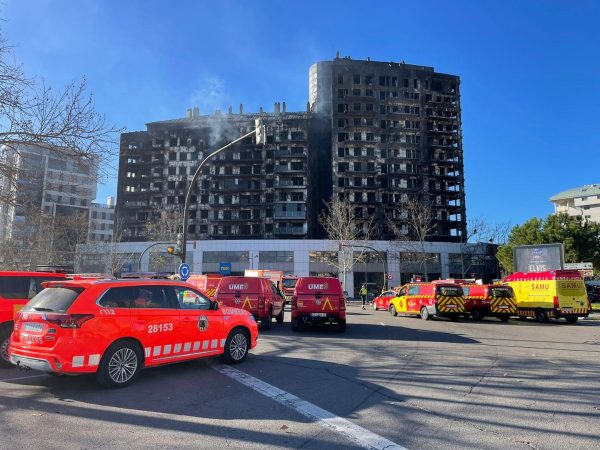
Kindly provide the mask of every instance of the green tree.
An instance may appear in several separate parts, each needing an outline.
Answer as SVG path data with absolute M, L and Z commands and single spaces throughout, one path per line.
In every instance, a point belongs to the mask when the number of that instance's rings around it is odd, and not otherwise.
M 508 272 L 513 272 L 513 246 L 526 245 L 560 243 L 564 245 L 566 262 L 573 262 L 592 261 L 595 267 L 600 267 L 600 224 L 564 214 L 551 215 L 545 219 L 533 218 L 522 224 L 512 228 L 507 243 L 499 248 L 497 257 L 504 270 Z

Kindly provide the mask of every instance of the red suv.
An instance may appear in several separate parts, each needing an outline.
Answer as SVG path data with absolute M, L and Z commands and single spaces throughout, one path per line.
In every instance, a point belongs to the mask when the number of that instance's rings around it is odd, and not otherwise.
M 326 324 L 337 324 L 338 332 L 345 332 L 346 328 L 346 303 L 341 284 L 337 278 L 329 277 L 300 277 L 297 282 L 294 293 L 291 299 L 292 319 L 292 328 L 295 332 L 305 325 L 317 324 L 319 325 Z
M 273 316 L 279 324 L 283 323 L 285 302 L 283 295 L 268 278 L 237 276 L 229 276 L 221 279 L 218 285 L 215 299 L 219 304 L 244 309 L 252 313 L 255 319 L 260 321 L 262 329 L 270 329 Z
M 45 281 L 66 279 L 66 275 L 61 273 L 39 272 L 15 272 L 0 272 L 0 367 L 12 367 L 9 360 L 8 349 L 11 334 L 13 330 L 14 318 L 20 309 L 34 296 L 43 289 L 41 284 Z
M 220 355 L 225 362 L 234 363 L 241 362 L 256 344 L 258 335 L 257 324 L 250 314 L 238 308 L 222 308 L 187 283 L 162 280 L 69 280 L 62 282 L 51 282 L 20 311 L 16 319 L 9 349 L 10 361 L 17 366 L 44 371 L 70 374 L 95 373 L 99 382 L 106 387 L 122 387 L 132 382 L 141 368 L 211 356 Z

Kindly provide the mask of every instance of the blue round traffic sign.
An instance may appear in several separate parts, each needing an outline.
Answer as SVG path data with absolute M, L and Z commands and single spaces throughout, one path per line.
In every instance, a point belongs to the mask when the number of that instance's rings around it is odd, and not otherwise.
M 179 275 L 181 279 L 185 281 L 189 278 L 191 270 L 190 271 L 190 266 L 186 263 L 182 263 L 179 267 Z

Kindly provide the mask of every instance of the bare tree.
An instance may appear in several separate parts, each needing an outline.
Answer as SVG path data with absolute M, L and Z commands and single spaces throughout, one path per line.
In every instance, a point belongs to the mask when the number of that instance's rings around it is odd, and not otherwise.
M 55 91 L 44 83 L 27 77 L 19 64 L 15 63 L 11 49 L 0 36 L 0 115 L 3 119 L 0 123 L 0 148 L 9 148 L 19 155 L 19 146 L 25 144 L 39 145 L 48 149 L 50 153 L 58 156 L 65 155 L 76 160 L 82 166 L 97 167 L 102 177 L 110 171 L 112 158 L 116 152 L 118 141 L 118 135 L 122 130 L 107 123 L 104 117 L 95 110 L 92 97 L 87 91 L 87 83 L 85 79 L 71 83 L 61 90 Z M 15 187 L 20 169 L 10 160 L 2 159 L 0 163 L 0 178 L 4 179 L 4 189 L 0 188 L 0 202 L 13 205 L 16 201 L 13 189 L 6 186 Z
M 491 245 L 496 244 L 500 245 L 506 242 L 511 227 L 509 222 L 491 224 L 486 218 L 480 216 L 467 220 L 467 233 L 461 241 L 461 266 L 462 278 L 465 278 L 465 274 L 469 272 L 472 265 L 481 264 L 483 259 L 489 256 L 488 252 L 482 250 L 482 246 L 486 248 L 489 243 Z M 467 244 L 481 243 L 480 246 Z
M 319 221 L 325 231 L 327 238 L 338 243 L 338 259 L 337 264 L 330 262 L 329 264 L 343 274 L 344 289 L 346 287 L 347 275 L 352 268 L 361 258 L 366 249 L 363 247 L 356 247 L 359 252 L 354 252 L 353 244 L 359 244 L 366 243 L 371 239 L 374 229 L 374 218 L 363 219 L 355 218 L 354 209 L 348 200 L 335 197 L 330 201 L 325 203 L 325 209 L 319 217 Z
M 39 209 L 39 205 L 28 203 L 21 206 L 23 221 L 19 223 L 18 230 L 13 230 L 13 236 L 3 242 L 0 262 L 3 267 L 15 269 L 33 269 L 38 265 L 74 265 L 76 256 L 77 246 L 87 242 L 89 222 L 87 211 L 72 210 L 65 214 L 45 213 Z
M 409 251 L 419 264 L 423 271 L 426 281 L 428 281 L 428 270 L 427 263 L 431 258 L 426 252 L 426 243 L 434 232 L 436 226 L 433 220 L 433 215 L 431 204 L 422 202 L 415 198 L 411 198 L 402 205 L 402 207 L 394 211 L 394 217 L 387 217 L 387 223 L 388 227 L 400 243 L 403 249 Z

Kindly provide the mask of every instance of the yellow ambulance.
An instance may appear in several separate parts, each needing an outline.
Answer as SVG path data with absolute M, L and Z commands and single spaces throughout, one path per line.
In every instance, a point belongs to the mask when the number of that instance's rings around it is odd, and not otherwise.
M 580 273 L 573 270 L 556 270 L 552 271 L 523 273 L 519 272 L 506 277 L 504 281 L 512 287 L 517 300 L 517 315 L 523 320 L 531 316 L 540 322 L 546 322 L 551 318 L 563 318 L 569 323 L 576 323 L 580 317 L 587 317 L 591 310 L 591 306 L 588 299 L 584 281 Z

